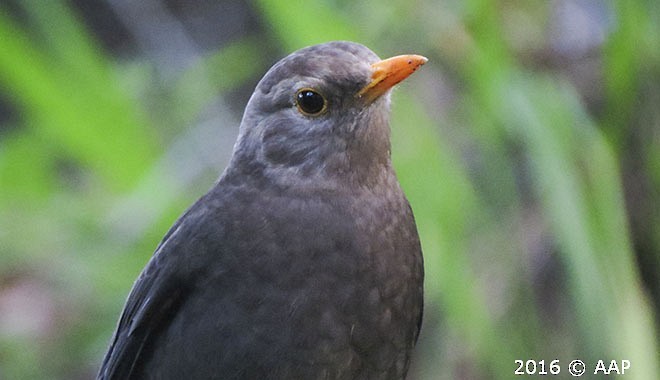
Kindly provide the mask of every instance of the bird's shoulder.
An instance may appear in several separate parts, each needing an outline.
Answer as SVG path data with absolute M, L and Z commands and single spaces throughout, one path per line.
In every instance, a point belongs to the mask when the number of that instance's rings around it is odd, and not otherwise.
M 223 189 L 222 185 L 216 184 L 211 190 L 199 199 L 176 220 L 159 243 L 155 251 L 135 282 L 128 296 L 109 349 L 103 361 L 98 379 L 129 379 L 140 365 L 142 351 L 159 329 L 167 324 L 189 292 L 195 287 L 195 281 L 202 280 L 204 272 L 213 256 L 209 255 L 211 248 L 220 250 L 223 231 L 227 224 L 236 217 L 242 197 L 247 195 L 230 187 Z M 227 192 L 223 195 L 218 194 L 223 190 Z

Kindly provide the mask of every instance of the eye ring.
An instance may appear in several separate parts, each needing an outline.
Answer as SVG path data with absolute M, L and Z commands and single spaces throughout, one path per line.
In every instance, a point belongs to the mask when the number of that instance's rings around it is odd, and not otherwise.
M 300 113 L 307 116 L 318 116 L 327 111 L 327 99 L 317 91 L 311 88 L 303 88 L 298 90 L 295 97 L 295 103 Z

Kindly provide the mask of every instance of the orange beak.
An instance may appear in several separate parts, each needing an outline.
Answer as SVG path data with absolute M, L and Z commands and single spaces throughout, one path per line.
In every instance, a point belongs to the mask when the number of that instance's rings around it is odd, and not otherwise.
M 371 65 L 373 70 L 372 77 L 372 81 L 359 91 L 357 96 L 364 99 L 369 103 L 373 101 L 382 95 L 395 85 L 404 80 L 429 60 L 421 55 L 400 55 L 377 62 Z

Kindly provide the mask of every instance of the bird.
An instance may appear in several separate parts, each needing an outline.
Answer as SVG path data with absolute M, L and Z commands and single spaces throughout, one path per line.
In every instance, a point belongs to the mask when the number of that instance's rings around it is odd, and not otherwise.
M 182 214 L 167 232 L 132 287 L 96 379 L 405 379 L 421 326 L 424 272 L 421 246 L 411 206 L 401 188 L 392 165 L 389 118 L 392 88 L 428 61 L 424 56 L 409 54 L 382 60 L 366 46 L 349 41 L 334 41 L 299 49 L 274 64 L 258 83 L 245 108 L 230 161 L 212 188 Z

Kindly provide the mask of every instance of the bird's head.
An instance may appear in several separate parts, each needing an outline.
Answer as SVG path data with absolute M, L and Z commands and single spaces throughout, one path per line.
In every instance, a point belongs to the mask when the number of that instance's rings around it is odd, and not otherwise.
M 426 62 L 426 58 L 415 55 L 399 56 L 383 60 L 365 46 L 350 42 L 332 42 L 301 49 L 282 59 L 269 70 L 258 84 L 246 108 L 230 166 L 241 171 L 263 175 L 280 184 L 313 182 L 318 185 L 326 179 L 337 183 L 336 178 L 352 182 L 367 183 L 381 171 L 390 170 L 389 90 Z

